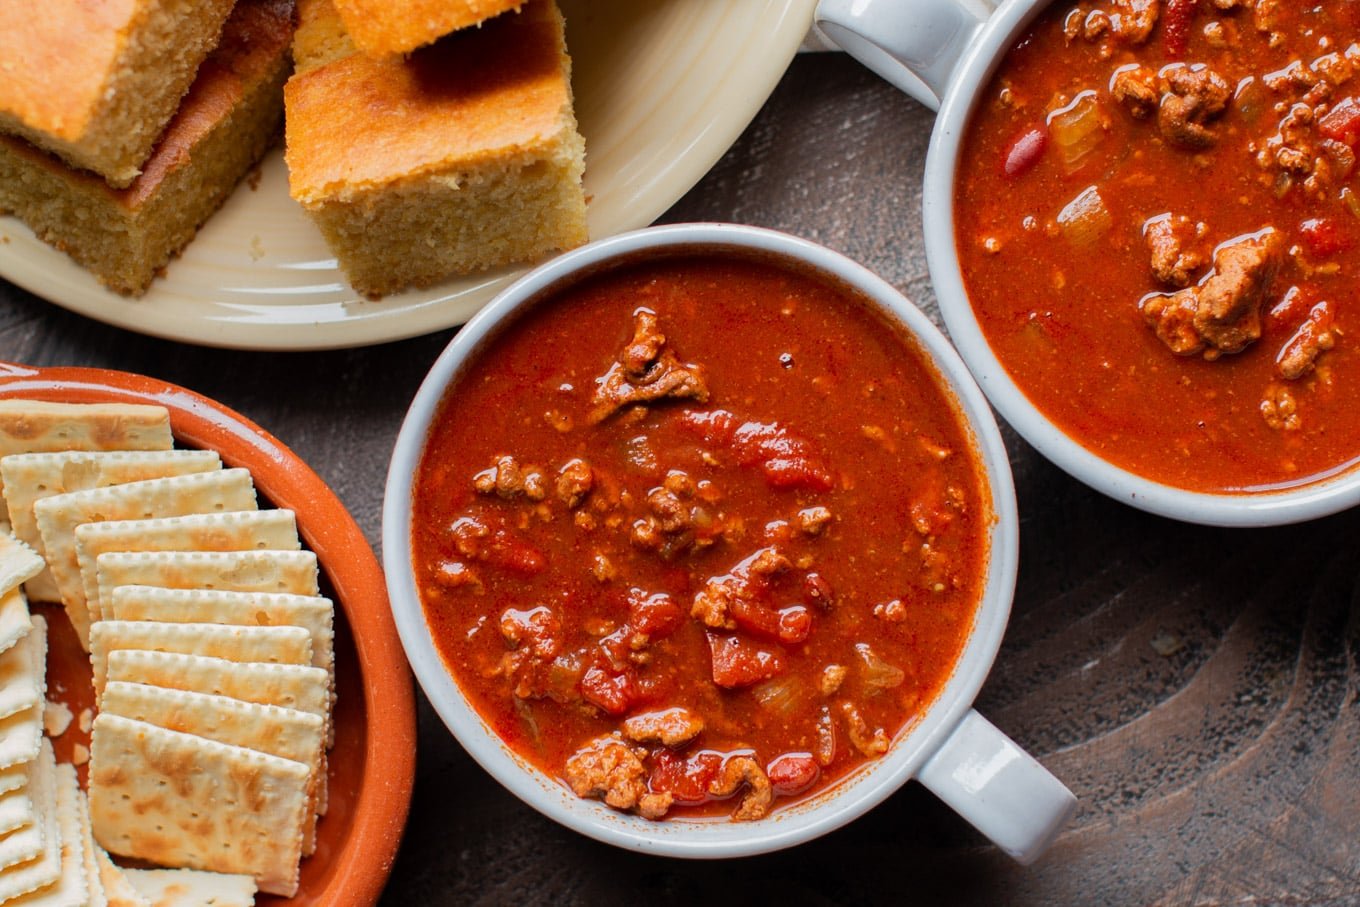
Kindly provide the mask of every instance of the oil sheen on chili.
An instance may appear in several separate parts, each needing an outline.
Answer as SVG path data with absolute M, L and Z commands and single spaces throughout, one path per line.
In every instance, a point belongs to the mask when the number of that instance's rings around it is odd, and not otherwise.
M 884 751 L 940 691 L 961 652 L 979 602 L 992 508 L 969 432 L 919 347 L 853 295 L 818 279 L 763 262 L 718 256 L 663 259 L 591 277 L 535 308 L 496 337 L 457 378 L 433 425 L 415 482 L 413 555 L 427 620 L 444 661 L 478 712 L 515 751 L 583 796 L 654 819 L 679 814 L 758 819 L 779 804 L 812 794 Z
M 1156 481 L 1204 492 L 1236 492 L 1298 485 L 1335 473 L 1360 461 L 1360 288 L 1356 268 L 1360 242 L 1360 0 L 1101 0 L 1052 3 L 1007 54 L 973 114 L 960 156 L 956 190 L 957 246 L 970 300 L 992 351 L 1035 406 L 1074 439 L 1114 464 Z

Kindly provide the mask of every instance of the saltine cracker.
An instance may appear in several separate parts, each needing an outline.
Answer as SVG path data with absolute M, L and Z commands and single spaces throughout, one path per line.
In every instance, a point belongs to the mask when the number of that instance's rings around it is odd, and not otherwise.
M 200 513 L 252 510 L 258 508 L 250 470 L 238 468 L 135 482 L 54 496 L 34 502 L 34 513 L 43 541 L 46 559 L 78 638 L 88 652 L 89 617 L 75 547 L 74 528 L 84 523 L 112 520 L 144 519 Z
M 109 714 L 100 714 L 94 722 L 89 780 L 92 821 L 96 839 L 112 852 L 164 865 L 252 875 L 262 891 L 291 897 L 297 891 L 304 822 L 307 817 L 308 767 L 297 762 L 172 731 Z
M 168 410 L 161 406 L 133 404 L 74 404 L 18 399 L 0 400 L 0 458 L 18 453 L 71 450 L 166 450 L 173 446 Z M 5 505 L 0 502 L 0 519 L 6 519 Z M 0 478 L 0 495 L 5 490 Z
M 307 666 L 311 664 L 311 640 L 307 631 L 299 627 L 245 627 L 211 624 L 185 623 L 166 623 L 146 621 L 102 621 L 92 627 L 90 651 L 96 704 L 100 699 L 107 674 L 107 656 L 112 651 L 130 649 L 196 654 L 242 662 L 261 662 Z
M 3 487 L 15 535 L 43 555 L 41 535 L 34 518 L 33 507 L 36 500 L 72 492 L 158 478 L 221 470 L 221 457 L 214 451 L 186 450 L 158 450 L 154 451 L 116 451 L 110 452 L 66 451 L 13 455 L 0 459 L 0 474 L 4 479 Z M 27 594 L 37 601 L 60 601 L 60 593 L 50 572 L 45 569 L 27 584 Z
M 244 701 L 285 707 L 327 716 L 329 700 L 327 672 L 314 667 L 290 664 L 235 662 L 222 658 L 201 655 L 126 649 L 108 652 L 106 661 L 107 681 L 139 682 L 163 687 L 224 696 Z
M 90 907 L 89 882 L 85 867 L 85 843 L 80 818 L 80 811 L 84 795 L 80 788 L 75 768 L 68 764 L 56 765 L 56 790 L 55 809 L 60 838 L 59 847 L 59 876 L 52 883 L 5 902 L 6 907 Z
M 168 588 L 284 593 L 315 596 L 319 594 L 319 570 L 315 553 L 303 551 L 176 552 L 111 552 L 100 555 L 95 561 L 101 601 L 109 597 L 113 588 L 124 585 L 141 585 Z
M 97 591 L 96 556 L 108 552 L 286 550 L 300 550 L 295 514 L 289 510 L 246 510 L 237 512 L 213 512 L 144 520 L 131 520 L 88 523 L 75 527 L 75 548 L 91 623 L 103 617 L 104 605 Z

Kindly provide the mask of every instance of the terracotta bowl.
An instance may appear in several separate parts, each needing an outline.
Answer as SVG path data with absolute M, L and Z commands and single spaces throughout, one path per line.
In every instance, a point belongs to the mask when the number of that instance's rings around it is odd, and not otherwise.
M 72 403 L 115 402 L 158 404 L 168 408 L 177 446 L 216 449 L 226 466 L 250 468 L 260 496 L 276 507 L 294 509 L 303 543 L 317 554 L 322 570 L 323 592 L 337 601 L 335 650 L 337 691 L 334 746 L 329 756 L 330 806 L 317 827 L 317 852 L 302 861 L 300 891 L 291 900 L 261 894 L 256 903 L 286 905 L 375 904 L 391 870 L 407 816 L 414 779 L 416 728 L 413 682 L 392 620 L 382 569 L 362 532 L 331 489 L 301 459 L 257 425 L 216 402 L 179 387 L 139 375 L 98 369 L 28 367 L 0 362 L 0 399 L 21 397 Z M 58 607 L 44 610 L 54 624 L 49 681 L 69 704 L 89 693 L 89 666 Z M 59 757 L 82 740 L 75 724 L 56 741 Z

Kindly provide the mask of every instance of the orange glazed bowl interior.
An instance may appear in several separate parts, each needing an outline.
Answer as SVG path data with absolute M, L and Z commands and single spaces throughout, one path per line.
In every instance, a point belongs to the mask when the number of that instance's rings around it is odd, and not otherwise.
M 302 861 L 300 889 L 292 899 L 259 894 L 258 905 L 376 904 L 391 870 L 409 809 L 415 769 L 416 731 L 414 692 L 411 676 L 392 620 L 382 571 L 369 543 L 334 492 L 299 457 L 251 421 L 216 402 L 182 388 L 143 376 L 108 370 L 80 368 L 36 368 L 0 362 L 0 398 L 24 398 L 73 403 L 119 402 L 166 406 L 178 447 L 216 450 L 226 466 L 250 468 L 260 497 L 274 506 L 294 510 L 302 542 L 316 554 L 321 568 L 323 592 L 336 601 L 335 634 L 336 701 L 334 714 L 335 744 L 329 755 L 329 810 L 317 825 L 317 852 Z M 88 683 L 89 668 L 72 633 L 55 632 L 49 668 L 59 682 Z M 68 752 L 79 729 L 72 727 L 57 744 L 59 755 Z M 54 617 L 62 612 L 57 608 L 42 612 Z

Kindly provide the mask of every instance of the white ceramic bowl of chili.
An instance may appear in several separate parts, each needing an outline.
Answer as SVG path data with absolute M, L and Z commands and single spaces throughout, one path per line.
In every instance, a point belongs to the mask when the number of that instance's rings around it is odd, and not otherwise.
M 923 191 L 923 230 L 930 273 L 949 335 L 992 405 L 1017 432 L 1046 458 L 1094 490 L 1148 512 L 1191 523 L 1232 527 L 1260 527 L 1288 524 L 1322 517 L 1360 504 L 1360 468 L 1352 467 L 1316 481 L 1280 489 L 1230 493 L 1197 492 L 1153 481 L 1109 463 L 1060 429 L 1031 402 L 996 356 L 970 304 L 957 252 L 954 207 L 956 175 L 969 119 L 997 67 L 1028 26 L 1056 0 L 919 0 L 909 5 L 890 0 L 820 0 L 815 21 L 831 38 L 899 89 L 939 112 L 928 149 Z
M 645 229 L 596 242 L 549 261 L 505 290 L 458 333 L 431 369 L 413 401 L 396 443 L 387 481 L 383 517 L 384 561 L 396 624 L 415 675 L 441 718 L 474 759 L 506 788 L 543 814 L 594 839 L 641 852 L 688 858 L 736 857 L 772 851 L 805 842 L 839 827 L 873 808 L 913 777 L 921 781 L 1006 852 L 1025 864 L 1038 857 L 1072 815 L 1077 800 L 1056 778 L 971 707 L 991 667 L 1008 620 L 1018 560 L 1018 519 L 1007 453 L 988 404 L 952 347 L 931 321 L 888 283 L 840 254 L 786 234 L 738 225 L 690 224 Z M 945 687 L 926 712 L 897 734 L 888 753 L 812 797 L 777 809 L 770 817 L 752 822 L 675 819 L 652 821 L 613 810 L 599 801 L 582 799 L 514 753 L 468 702 L 437 651 L 418 595 L 411 554 L 413 484 L 432 423 L 448 388 L 499 325 L 552 292 L 586 276 L 650 252 L 681 250 L 713 254 L 753 254 L 823 276 L 853 289 L 918 343 L 975 439 L 975 454 L 983 467 L 993 510 L 984 589 L 970 635 Z

